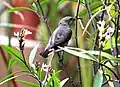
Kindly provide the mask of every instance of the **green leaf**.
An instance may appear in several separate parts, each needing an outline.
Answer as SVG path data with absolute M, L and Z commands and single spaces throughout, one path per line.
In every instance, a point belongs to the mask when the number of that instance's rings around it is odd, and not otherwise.
M 25 64 L 24 66 L 24 61 L 23 57 L 20 52 L 21 51 L 19 51 L 16 49 L 12 47 L 10 47 L 6 45 L 1 45 L 7 53 L 11 54 L 12 56 L 18 60 L 17 65 L 19 65 L 22 69 L 26 69 Z M 14 65 L 14 64 L 13 63 L 13 65 Z
M 60 87 L 60 81 L 58 77 L 58 75 L 60 71 L 56 71 L 58 72 L 52 74 L 52 78 L 54 82 L 54 86 L 56 87 Z
M 94 79 L 93 87 L 101 87 L 102 86 L 103 78 L 103 71 L 100 69 L 99 69 Z
M 39 44 L 35 46 L 30 53 L 29 58 L 29 64 L 32 68 L 33 61 L 35 57 L 35 55 L 39 46 Z
M 54 87 L 60 87 L 60 81 L 58 77 L 58 73 L 59 74 L 61 70 L 60 71 L 54 72 L 53 72 L 51 77 L 49 78 L 48 82 L 47 82 L 45 87 L 50 87 L 51 84 L 54 80 Z
M 35 3 L 34 2 L 31 6 L 31 9 L 35 11 L 36 13 L 38 10 L 38 9 Z
M 10 74 L 9 74 L 0 80 L 0 83 L 9 78 L 15 74 L 15 72 Z
M 52 81 L 52 77 L 50 78 L 49 79 L 47 83 L 46 83 L 45 87 L 50 87 Z
M 40 3 L 41 5 L 45 5 L 45 4 L 49 3 L 49 0 L 41 0 Z
M 110 10 L 110 16 L 113 18 L 115 18 L 118 14 L 116 10 L 116 7 L 113 5 Z
M 83 52 L 79 52 L 74 50 L 68 49 L 67 47 L 63 48 L 64 47 L 58 47 L 63 50 L 64 50 L 64 51 L 69 53 L 75 56 L 79 56 L 78 57 L 90 60 L 96 61 L 97 60 L 93 57 L 95 56 L 89 55 Z
M 21 75 L 17 75 L 15 76 L 9 77 L 9 78 L 4 80 L 0 82 L 0 85 L 2 85 L 7 82 L 18 77 L 23 76 Z
M 58 77 L 54 75 L 53 74 L 52 78 L 54 82 L 54 87 L 60 87 L 60 81 Z
M 43 42 L 41 40 L 40 44 L 45 45 L 47 45 L 48 42 L 47 41 Z
M 32 87 L 41 87 L 39 85 L 31 82 L 20 80 L 14 80 L 16 81 L 29 86 Z
M 103 50 L 107 50 L 111 48 L 111 43 L 110 39 L 108 39 L 105 44 L 103 48 Z M 114 48 L 115 46 L 115 37 L 112 37 L 112 44 Z
M 120 59 L 113 56 L 112 55 L 105 52 L 101 52 L 101 56 L 102 56 L 110 60 L 114 60 L 119 62 L 120 64 Z M 98 56 L 100 53 L 99 51 L 94 51 L 90 50 L 92 51 L 85 51 L 85 53 L 96 55 Z
M 62 48 L 64 47 L 58 47 L 61 49 L 69 53 L 74 55 L 85 59 L 89 59 L 95 61 L 97 61 L 96 57 L 93 56 L 95 55 L 99 56 L 100 55 L 100 51 L 90 50 L 86 51 L 86 50 L 72 47 L 66 47 Z M 105 52 L 101 52 L 101 56 L 102 56 L 106 58 L 108 59 L 106 60 L 112 60 L 116 61 L 120 63 L 120 59 L 115 57 L 110 54 Z M 83 52 L 78 52 L 81 51 Z M 76 51 L 77 50 L 79 51 Z M 101 62 L 102 62 L 102 61 L 101 60 Z
M 45 79 L 43 77 L 43 69 L 41 67 L 37 73 L 38 76 L 40 80 L 41 80 Z
M 20 60 L 24 60 L 20 52 L 17 50 L 13 48 L 6 45 L 2 45 L 2 46 L 6 51 L 7 52 L 15 57 Z
M 8 66 L 8 70 L 10 70 L 13 66 L 15 63 L 16 65 L 17 59 L 11 58 L 13 59 L 10 59 Z
M 63 87 L 65 83 L 70 79 L 68 78 L 65 79 L 60 82 L 60 87 Z
M 56 72 L 53 72 L 54 75 L 58 77 L 60 72 L 62 71 L 60 70 Z
M 22 74 L 20 73 L 25 74 L 26 71 L 17 71 L 19 72 L 14 72 L 10 74 L 9 74 L 0 80 L 0 83 L 8 79 L 17 74 Z
M 30 8 L 26 7 L 17 7 L 9 9 L 8 10 L 9 13 L 17 11 L 22 11 L 29 10 L 34 11 Z
M 58 3 L 61 4 L 66 1 L 70 1 L 77 2 L 79 0 L 58 0 Z M 82 1 L 83 0 L 81 0 L 81 1 Z
M 99 9 L 103 6 L 102 5 L 101 1 L 97 1 L 95 2 L 90 4 L 90 7 L 91 11 L 93 14 L 99 10 L 101 10 Z M 84 9 L 83 11 L 79 13 L 79 17 L 82 17 L 87 16 L 87 9 Z

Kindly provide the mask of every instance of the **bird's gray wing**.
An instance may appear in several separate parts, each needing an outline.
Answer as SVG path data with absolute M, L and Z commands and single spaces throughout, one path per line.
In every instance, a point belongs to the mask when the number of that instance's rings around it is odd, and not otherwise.
M 59 46 L 63 46 L 67 45 L 68 41 L 70 40 L 72 33 L 71 29 L 67 27 L 59 27 L 57 28 L 61 28 L 57 30 L 57 32 L 54 37 L 54 42 L 52 46 L 52 47 Z M 64 28 L 65 28 L 65 29 L 64 30 Z
M 55 37 L 57 33 L 57 32 L 59 29 L 58 28 L 56 29 L 55 30 L 51 36 L 47 45 L 45 49 L 47 49 L 52 48 L 55 41 Z

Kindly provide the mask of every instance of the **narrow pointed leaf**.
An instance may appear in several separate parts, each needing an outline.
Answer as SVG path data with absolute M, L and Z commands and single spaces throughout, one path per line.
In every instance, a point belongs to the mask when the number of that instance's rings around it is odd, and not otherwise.
M 64 50 L 64 51 L 76 56 L 78 56 L 78 57 L 91 60 L 96 61 L 96 58 L 95 60 L 94 56 L 83 53 L 85 52 L 80 52 L 66 48 L 65 46 L 65 48 L 61 47 L 58 47 L 63 50 Z
M 0 81 L 0 85 L 2 85 L 7 82 L 18 77 L 23 76 L 21 75 L 18 75 L 11 77 L 1 82 Z
M 35 55 L 37 51 L 39 44 L 35 46 L 30 53 L 29 58 L 29 64 L 32 68 L 33 61 L 35 57 Z
M 65 83 L 70 79 L 68 78 L 65 79 L 60 82 L 60 87 L 63 87 Z
M 10 74 L 9 74 L 0 80 L 0 83 L 12 77 L 17 74 L 22 74 L 20 73 L 25 74 L 27 74 L 25 72 L 27 71 L 17 71 L 19 72 L 14 72 Z
M 102 56 L 110 60 L 114 60 L 119 62 L 120 64 L 120 59 L 115 57 L 110 54 L 105 52 L 101 52 L 101 56 Z M 100 52 L 98 51 L 94 51 L 90 50 L 92 51 L 85 51 L 85 53 L 96 55 L 100 55 Z
M 8 70 L 9 70 L 16 64 L 17 60 L 18 59 L 11 58 L 13 59 L 10 59 L 8 66 Z
M 45 87 L 50 87 L 51 83 L 54 82 L 54 87 L 60 87 L 60 81 L 58 77 L 58 74 L 61 72 L 59 71 L 55 72 L 53 72 L 51 77 L 49 78 L 48 82 L 47 82 Z
M 9 78 L 13 76 L 15 73 L 10 73 L 12 74 L 9 74 L 0 80 L 0 83 Z
M 94 79 L 93 87 L 101 87 L 103 82 L 103 71 L 100 69 L 99 69 Z
M 23 58 L 20 52 L 16 49 L 12 47 L 10 47 L 6 45 L 2 45 L 2 46 L 6 51 L 7 52 L 15 57 L 20 60 L 23 60 Z
M 41 85 L 37 84 L 31 82 L 20 80 L 16 80 L 16 81 L 26 85 L 32 87 L 41 87 L 39 86 Z
M 33 11 L 31 8 L 25 7 L 15 7 L 17 8 L 12 8 L 8 10 L 9 13 L 13 12 L 18 11 L 30 10 Z

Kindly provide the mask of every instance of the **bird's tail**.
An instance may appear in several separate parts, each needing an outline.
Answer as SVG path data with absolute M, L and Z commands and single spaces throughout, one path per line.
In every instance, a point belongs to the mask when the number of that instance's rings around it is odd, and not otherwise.
M 46 50 L 40 53 L 40 54 L 42 57 L 47 58 L 49 53 L 50 53 L 49 49 L 46 49 Z

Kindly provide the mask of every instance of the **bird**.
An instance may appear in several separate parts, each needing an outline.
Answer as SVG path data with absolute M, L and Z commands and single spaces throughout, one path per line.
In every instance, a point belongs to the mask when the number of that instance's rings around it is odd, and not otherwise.
M 71 38 L 72 34 L 71 25 L 74 23 L 75 19 L 76 18 L 69 16 L 65 16 L 67 17 L 64 17 L 59 21 L 58 26 L 54 31 L 51 36 L 48 43 L 43 52 L 40 53 L 40 54 L 43 58 L 47 58 L 49 53 L 51 52 L 51 49 L 57 50 L 58 49 L 58 45 L 59 46 L 63 47 L 68 45 L 68 43 Z

